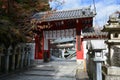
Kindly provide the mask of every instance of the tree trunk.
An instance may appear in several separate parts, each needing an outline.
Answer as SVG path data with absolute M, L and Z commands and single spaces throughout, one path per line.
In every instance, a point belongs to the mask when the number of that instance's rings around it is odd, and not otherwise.
M 8 0 L 8 16 L 12 16 L 11 15 L 14 11 L 13 10 L 14 0 Z

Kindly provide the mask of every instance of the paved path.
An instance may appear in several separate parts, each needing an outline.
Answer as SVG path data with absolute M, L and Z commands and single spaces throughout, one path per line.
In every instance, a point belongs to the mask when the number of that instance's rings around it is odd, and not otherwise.
M 38 65 L 36 67 L 26 70 L 26 71 L 15 74 L 13 74 L 8 77 L 7 77 L 4 79 L 3 80 L 76 80 L 75 76 L 76 72 L 76 70 L 77 66 L 75 61 L 51 61 L 53 62 L 46 63 L 38 62 Z M 82 78 L 79 80 L 86 80 L 88 79 L 84 79 Z M 83 73 L 82 75 L 84 75 Z M 1 80 L 3 79 L 0 79 Z

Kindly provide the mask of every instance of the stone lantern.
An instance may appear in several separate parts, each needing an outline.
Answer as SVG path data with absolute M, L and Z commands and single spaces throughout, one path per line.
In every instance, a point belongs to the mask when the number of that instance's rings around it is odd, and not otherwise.
M 120 12 L 117 12 L 115 13 L 111 15 L 110 15 L 108 23 L 105 25 L 104 26 L 103 30 L 101 31 L 108 32 L 108 40 L 106 42 L 108 46 L 108 59 L 107 61 L 108 65 L 104 67 L 105 72 L 104 70 L 104 72 L 105 80 L 120 80 Z
M 94 77 L 93 75 L 94 79 L 95 80 L 102 80 L 102 71 L 101 66 L 102 68 L 102 62 L 105 61 L 104 54 L 101 52 L 106 49 L 106 44 L 105 46 L 104 40 L 92 40 L 88 42 L 87 47 L 88 51 L 90 51 L 92 56 L 92 60 L 94 61 L 96 66 L 95 67 L 96 73 Z
M 108 45 L 109 53 L 108 60 L 109 58 L 108 64 L 111 66 L 115 66 L 118 64 L 114 63 L 115 61 L 114 62 L 115 58 L 114 60 L 115 56 L 114 58 L 115 55 L 115 51 L 116 53 L 115 48 L 115 47 L 120 48 L 120 13 L 118 14 L 119 13 L 115 13 L 113 14 L 109 17 L 109 19 L 108 24 L 105 25 L 103 29 L 103 31 L 108 32 L 108 40 L 106 42 Z

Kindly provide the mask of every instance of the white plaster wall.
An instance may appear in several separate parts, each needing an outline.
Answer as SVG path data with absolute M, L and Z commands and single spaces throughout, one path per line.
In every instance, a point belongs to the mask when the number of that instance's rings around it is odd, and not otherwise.
M 86 59 L 87 52 L 88 50 L 86 48 L 87 41 L 83 41 L 83 45 L 84 53 L 84 59 Z

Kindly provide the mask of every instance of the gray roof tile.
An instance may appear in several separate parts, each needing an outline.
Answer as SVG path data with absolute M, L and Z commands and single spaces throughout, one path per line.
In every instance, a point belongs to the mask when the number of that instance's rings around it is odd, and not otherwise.
M 90 11 L 92 10 L 88 7 L 89 8 L 76 9 L 72 10 L 60 11 L 50 12 L 49 14 L 51 15 L 47 17 L 46 16 L 45 21 L 49 21 L 60 20 L 69 19 L 80 18 L 89 17 L 93 17 L 96 15 L 92 12 L 94 11 Z M 47 13 L 49 12 L 39 12 L 41 13 L 36 13 L 35 16 L 34 14 L 32 18 L 34 18 L 38 20 L 42 20 L 44 16 L 49 15 Z

